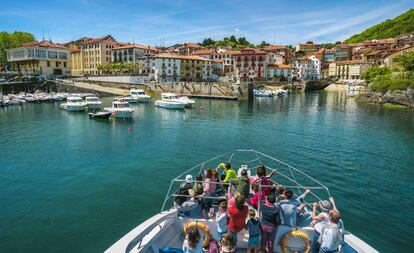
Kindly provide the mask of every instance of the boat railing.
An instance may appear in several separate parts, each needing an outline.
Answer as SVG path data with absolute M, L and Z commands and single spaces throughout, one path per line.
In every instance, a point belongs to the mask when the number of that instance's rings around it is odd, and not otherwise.
M 274 184 L 281 185 L 294 191 L 294 196 L 301 196 L 305 190 L 310 189 L 313 197 L 319 201 L 331 197 L 329 189 L 318 180 L 307 174 L 301 170 L 278 159 L 258 151 L 252 150 L 239 149 L 234 151 L 224 153 L 202 162 L 183 172 L 171 181 L 162 206 L 161 211 L 164 211 L 167 203 L 171 198 L 178 197 L 190 197 L 186 195 L 179 195 L 173 188 L 174 184 L 183 182 L 185 175 L 190 174 L 194 176 L 196 174 L 202 174 L 203 170 L 210 168 L 216 168 L 217 165 L 223 162 L 227 162 L 233 165 L 235 164 L 240 165 L 241 170 L 245 165 L 249 169 L 252 175 L 258 165 L 264 165 L 268 171 L 276 171 L 275 176 L 278 180 L 270 179 Z M 203 198 L 220 199 L 226 199 L 226 193 L 225 196 L 203 196 Z M 217 184 L 230 185 L 230 183 L 214 182 L 210 182 L 208 183 Z M 201 181 L 193 180 L 192 183 L 203 183 L 206 181 Z M 261 185 L 258 191 L 262 191 L 262 187 L 273 187 L 269 186 Z M 240 153 L 242 158 L 240 159 Z

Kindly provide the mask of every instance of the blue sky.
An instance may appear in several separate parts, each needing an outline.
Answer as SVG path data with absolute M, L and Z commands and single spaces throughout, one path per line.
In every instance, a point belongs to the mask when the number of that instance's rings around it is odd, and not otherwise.
M 340 0 L 323 1 L 319 0 L 292 0 L 288 1 L 280 0 L 258 0 L 252 1 L 230 0 L 178 0 L 174 1 L 150 0 L 142 0 L 138 1 L 130 0 L 72 0 L 62 1 L 58 0 L 14 1 L 0 0 L 0 31 L 25 31 L 33 33 L 40 40 L 43 36 L 56 42 L 65 42 L 85 36 L 92 37 L 99 37 L 110 33 L 119 41 L 126 42 L 166 46 L 177 43 L 190 42 L 199 42 L 208 37 L 219 39 L 233 34 L 238 37 L 245 36 L 250 42 L 259 43 L 264 40 L 273 44 L 295 44 L 308 40 L 312 40 L 316 42 L 333 42 L 346 39 L 350 36 L 384 20 L 392 18 L 414 7 L 414 0 L 388 0 L 372 1 L 350 0 L 346 1 Z

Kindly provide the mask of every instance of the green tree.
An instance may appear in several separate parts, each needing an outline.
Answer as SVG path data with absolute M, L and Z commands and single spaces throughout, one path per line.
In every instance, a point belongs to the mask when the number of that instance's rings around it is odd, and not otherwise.
M 406 71 L 414 71 L 414 52 L 408 52 L 408 53 L 397 56 L 394 60 L 400 64 L 404 69 Z
M 377 76 L 381 76 L 390 74 L 392 72 L 389 68 L 385 67 L 375 66 L 367 70 L 363 75 L 363 77 L 366 81 L 368 83 L 372 82 Z
M 343 42 L 346 43 L 354 43 L 366 41 L 366 40 L 391 38 L 410 33 L 414 31 L 414 9 L 410 9 L 410 10 L 406 12 L 391 20 L 387 20 L 370 28 L 367 29 L 361 33 L 355 35 L 348 39 Z
M 263 41 L 258 45 L 258 47 L 262 48 L 266 46 L 267 46 L 271 45 L 265 41 Z
M 23 43 L 31 42 L 35 41 L 35 38 L 31 33 L 21 32 L 16 31 L 12 33 L 4 32 L 0 32 L 0 65 L 5 65 L 7 62 L 7 58 L 6 49 L 8 49 L 22 46 Z

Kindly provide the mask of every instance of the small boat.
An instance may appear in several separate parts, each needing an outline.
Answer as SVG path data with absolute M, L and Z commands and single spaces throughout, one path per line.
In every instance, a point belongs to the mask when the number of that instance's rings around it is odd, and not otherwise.
M 108 119 L 112 114 L 113 113 L 108 111 L 104 111 L 102 112 L 90 113 L 88 114 L 90 118 L 101 119 Z
M 140 89 L 131 89 L 129 98 L 133 101 L 140 102 L 149 102 L 151 98 L 151 96 L 147 95 L 144 90 Z
M 160 107 L 170 109 L 184 109 L 187 105 L 187 103 L 185 101 L 177 99 L 175 94 L 169 93 L 162 93 L 161 96 L 161 100 L 156 100 L 154 103 L 154 105 Z
M 271 92 L 266 90 L 260 89 L 256 89 L 254 90 L 253 91 L 254 95 L 257 97 L 273 97 L 274 94 Z
M 97 96 L 89 96 L 85 97 L 85 103 L 88 110 L 100 110 L 101 108 L 102 103 Z
M 277 168 L 277 182 L 270 179 L 273 183 L 288 185 L 293 190 L 296 197 L 300 195 L 307 189 L 312 189 L 312 196 L 309 196 L 308 202 L 304 200 L 305 207 L 298 216 L 296 227 L 292 228 L 283 224 L 278 227 L 276 238 L 281 238 L 280 245 L 276 242 L 274 252 L 278 253 L 287 252 L 310 252 L 310 242 L 315 233 L 312 223 L 312 200 L 328 199 L 331 195 L 329 189 L 323 184 L 301 170 L 261 152 L 253 150 L 237 150 L 232 152 L 225 153 L 201 162 L 197 165 L 183 172 L 172 180 L 163 203 L 160 202 L 161 210 L 150 218 L 134 228 L 107 249 L 105 253 L 125 252 L 144 253 L 157 253 L 163 251 L 160 249 L 182 249 L 184 235 L 184 231 L 190 227 L 198 227 L 203 241 L 203 246 L 209 247 L 210 239 L 217 240 L 217 225 L 214 220 L 203 217 L 201 207 L 194 198 L 177 191 L 178 185 L 183 184 L 193 184 L 200 181 L 193 181 L 194 176 L 206 169 L 225 161 L 231 164 L 233 168 L 246 169 L 248 174 L 255 175 L 257 163 L 262 164 L 268 168 Z M 344 221 L 340 220 L 343 237 L 338 253 L 379 253 L 375 249 L 353 234 L 345 230 Z M 248 231 L 243 229 L 237 235 L 236 252 L 241 253 L 248 252 Z M 215 196 L 205 196 L 205 199 L 210 199 L 215 202 L 228 201 L 226 194 Z M 174 203 L 177 199 L 187 204 L 178 205 Z M 213 203 L 214 211 L 217 211 L 217 206 Z M 260 216 L 260 209 L 255 213 Z M 258 190 L 263 191 L 264 187 Z M 253 165 L 252 167 L 245 164 Z
M 69 111 L 85 111 L 86 107 L 86 105 L 82 98 L 80 97 L 67 97 L 67 101 L 66 102 L 61 104 L 60 107 L 62 109 Z
M 111 112 L 111 116 L 115 118 L 120 118 L 124 119 L 131 118 L 134 111 L 134 109 L 130 108 L 128 102 L 121 100 L 117 100 L 112 102 L 112 107 L 110 107 L 104 108 L 104 111 L 109 112 Z

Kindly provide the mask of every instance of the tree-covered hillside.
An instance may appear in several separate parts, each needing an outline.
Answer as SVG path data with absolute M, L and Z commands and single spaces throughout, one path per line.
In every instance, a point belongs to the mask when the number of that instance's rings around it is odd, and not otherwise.
M 228 38 L 229 37 L 226 37 L 222 40 L 218 40 L 216 41 L 210 38 L 204 39 L 201 45 L 208 48 L 215 48 L 219 46 L 228 46 L 232 48 L 232 49 L 239 50 L 243 48 L 251 47 L 255 47 L 255 45 L 251 43 L 244 37 L 237 38 L 233 35 Z
M 391 20 L 387 20 L 370 28 L 359 34 L 357 34 L 348 39 L 343 42 L 345 43 L 356 43 L 374 39 L 383 39 L 390 38 L 409 33 L 414 32 L 414 9 L 410 9 L 410 10 Z
M 4 32 L 0 32 L 0 66 L 5 65 L 7 62 L 6 48 L 7 49 L 21 46 L 23 43 L 35 41 L 35 37 L 31 34 L 26 32 L 20 32 L 16 31 L 12 33 Z

